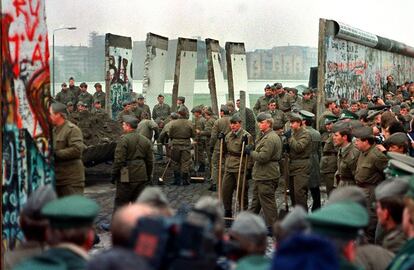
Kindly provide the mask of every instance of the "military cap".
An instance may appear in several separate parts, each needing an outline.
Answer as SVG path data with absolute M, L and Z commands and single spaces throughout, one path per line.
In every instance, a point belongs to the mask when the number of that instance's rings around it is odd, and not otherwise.
M 241 122 L 242 120 L 239 114 L 240 113 L 235 113 L 237 114 L 234 114 L 231 116 L 230 121 L 232 123 Z
M 146 187 L 139 196 L 136 201 L 136 202 L 141 203 L 147 203 L 152 204 L 158 206 L 169 206 L 169 202 L 167 198 L 160 188 L 158 187 Z
M 406 134 L 402 132 L 396 132 L 388 137 L 384 142 L 384 145 L 391 145 L 402 146 L 407 145 L 408 147 L 408 138 Z
M 123 122 L 130 124 L 132 128 L 136 128 L 138 124 L 138 119 L 136 117 L 129 115 L 123 115 L 122 118 Z
M 349 122 L 348 120 L 349 126 L 352 130 L 353 130 L 357 129 L 361 127 L 364 127 L 364 125 L 361 121 L 357 120 L 350 120 Z
M 177 100 L 179 100 L 183 102 L 185 102 L 185 97 L 181 96 L 177 97 Z
M 359 119 L 364 118 L 366 118 L 368 115 L 368 110 L 366 109 L 360 109 L 360 110 L 356 112 L 356 113 L 359 118 Z
M 306 229 L 309 227 L 309 223 L 306 219 L 307 213 L 302 206 L 298 205 L 296 205 L 292 210 L 292 211 L 288 213 L 280 223 L 280 227 L 285 231 L 292 231 L 290 232 L 301 231 Z
M 94 102 L 95 103 L 101 103 L 99 99 L 95 99 Z
M 86 106 L 86 104 L 81 101 L 78 101 L 77 106 Z
M 275 83 L 274 85 L 275 89 L 279 89 L 283 88 L 282 84 L 280 83 Z
M 405 195 L 410 198 L 413 199 L 414 199 L 414 179 L 412 176 L 409 182 L 409 187 L 407 193 Z
M 94 84 L 94 86 L 95 88 L 100 87 L 102 87 L 102 85 L 98 82 Z
M 367 199 L 364 192 L 360 187 L 356 186 L 346 186 L 344 187 L 340 187 L 335 189 L 330 193 L 329 198 L 325 205 L 327 205 L 339 202 L 347 201 L 351 201 L 359 204 L 364 207 L 367 207 Z
M 204 113 L 208 113 L 206 114 L 211 115 L 213 114 L 212 108 L 210 107 L 206 107 L 208 108 L 204 110 Z
M 367 104 L 368 102 L 368 98 L 364 96 L 362 96 L 359 101 L 360 103 Z
M 359 119 L 358 115 L 357 115 L 354 113 L 348 110 L 343 110 L 339 117 L 340 120 L 346 119 L 357 120 Z
M 353 99 L 353 100 L 350 101 L 350 103 L 351 105 L 358 104 L 358 101 Z
M 136 99 L 144 99 L 144 98 L 143 94 L 138 94 Z
M 332 123 L 335 123 L 338 119 L 338 117 L 334 115 L 326 115 L 325 118 L 325 122 L 324 120 L 325 125 Z
M 275 99 L 273 98 L 271 98 L 270 100 L 269 98 L 268 105 L 272 103 L 277 103 Z
M 197 112 L 200 113 L 202 112 L 202 110 L 200 106 L 198 106 L 194 107 L 191 111 L 193 113 Z
M 299 113 L 305 121 L 305 119 L 314 119 L 315 116 L 316 115 L 308 111 L 304 110 L 300 110 Z
M 414 167 L 414 158 L 404 154 L 393 152 L 387 152 L 387 156 L 391 159 L 400 161 L 412 167 Z
M 73 106 L 73 102 L 70 101 L 66 103 L 66 106 Z
M 241 235 L 266 235 L 268 231 L 264 221 L 261 217 L 255 214 L 246 211 L 242 211 L 244 212 L 239 213 L 235 219 L 230 229 L 230 232 L 234 232 Z
M 124 100 L 122 104 L 123 106 L 124 107 L 131 104 L 131 101 L 129 100 L 125 100 L 125 102 Z
M 298 91 L 296 88 L 289 88 L 288 92 L 289 91 L 290 92 L 294 92 L 295 95 L 297 95 Z
M 361 138 L 365 139 L 366 138 L 373 137 L 373 132 L 372 127 L 365 126 L 357 128 L 352 131 L 353 136 L 355 136 L 357 138 Z
M 87 87 L 87 84 L 84 82 L 83 81 L 80 85 L 80 87 Z
M 375 189 L 375 197 L 377 201 L 378 201 L 385 198 L 393 196 L 402 196 L 406 194 L 408 190 L 409 185 L 408 183 L 409 177 L 404 177 L 406 178 L 397 178 L 386 180 L 380 183 Z
M 303 119 L 301 115 L 297 113 L 291 113 L 289 117 L 289 121 L 291 122 L 296 121 L 302 121 Z
M 271 89 L 273 87 L 271 86 L 268 84 L 267 83 L 264 89 Z
M 404 176 L 409 175 L 413 175 L 414 173 L 414 167 L 413 167 L 398 160 L 394 160 L 393 159 L 389 160 L 387 168 L 384 171 L 385 174 L 392 177 Z
M 67 113 L 66 108 L 67 106 L 65 104 L 58 102 L 53 102 L 51 105 L 52 109 L 54 113 Z
M 61 85 L 61 87 L 67 87 L 67 85 L 64 81 Z
M 263 112 L 262 112 L 258 114 L 256 118 L 257 122 L 261 122 L 265 120 L 272 119 L 272 116 L 270 114 Z
M 74 77 L 69 77 L 69 80 L 74 80 Z
M 307 88 L 303 90 L 302 93 L 303 95 L 308 94 L 312 93 L 310 92 L 312 91 L 308 88 Z
M 22 214 L 32 219 L 41 219 L 42 217 L 40 213 L 43 206 L 57 198 L 57 196 L 52 186 L 50 185 L 44 185 L 42 186 L 41 186 L 31 193 L 27 200 L 26 204 L 24 205 L 22 210 Z
M 350 129 L 350 127 L 349 122 L 343 121 L 339 121 L 335 123 L 334 124 L 332 128 L 332 131 L 335 132 L 339 132 Z
M 410 109 L 410 107 L 406 102 L 402 102 L 400 105 L 400 108 L 403 109 Z
M 324 206 L 308 215 L 307 220 L 311 223 L 312 231 L 319 234 L 332 237 L 337 237 L 348 240 L 354 239 L 358 236 L 359 230 L 367 226 L 369 221 L 368 210 L 357 203 L 349 201 L 345 201 L 343 202 L 339 202 Z
M 158 94 L 158 97 L 164 97 L 164 95 L 162 94 Z
M 334 98 L 327 98 L 325 101 L 325 105 L 331 104 L 332 103 L 336 103 L 336 99 Z
M 41 213 L 44 216 L 50 221 L 50 226 L 56 228 L 75 228 L 92 225 L 93 221 L 96 217 L 99 211 L 99 207 L 97 203 L 90 199 L 80 195 L 71 195 L 52 201 L 48 203 L 42 208 Z
M 224 113 L 224 114 L 228 114 L 229 112 L 228 106 L 226 105 L 221 105 L 220 110 L 221 111 L 225 112 Z

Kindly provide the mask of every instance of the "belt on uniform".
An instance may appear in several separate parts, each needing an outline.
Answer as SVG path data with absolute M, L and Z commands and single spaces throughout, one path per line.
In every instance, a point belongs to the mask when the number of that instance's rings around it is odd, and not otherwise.
M 292 163 L 296 162 L 309 160 L 309 156 L 308 158 L 296 159 L 290 159 L 291 164 Z

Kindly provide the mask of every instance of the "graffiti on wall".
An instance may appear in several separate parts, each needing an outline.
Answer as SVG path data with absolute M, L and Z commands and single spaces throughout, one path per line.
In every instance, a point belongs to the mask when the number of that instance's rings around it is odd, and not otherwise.
M 414 59 L 409 57 L 364 46 L 353 42 L 336 38 L 328 35 L 325 39 L 326 52 L 325 73 L 325 97 L 330 97 L 339 98 L 344 97 L 354 99 L 358 99 L 362 96 L 368 94 L 379 95 L 383 94 L 381 90 L 386 81 L 386 76 L 392 74 L 396 80 L 397 84 L 412 79 L 414 72 Z
M 2 229 L 3 247 L 12 249 L 23 237 L 18 224 L 19 211 L 30 193 L 41 185 L 53 183 L 54 175 L 50 151 L 51 139 L 50 128 L 48 122 L 48 111 L 50 74 L 49 69 L 49 51 L 44 0 L 20 1 L 2 0 L 1 5 L 1 62 L 1 71 L 2 79 L 0 84 L 2 109 L 2 193 L 2 210 L 3 218 Z
M 110 85 L 110 96 L 112 111 L 112 117 L 115 119 L 117 115 L 123 108 L 122 104 L 125 101 L 131 100 L 132 96 L 132 54 L 132 50 L 130 49 L 109 46 L 109 67 L 107 71 L 107 76 L 109 77 Z

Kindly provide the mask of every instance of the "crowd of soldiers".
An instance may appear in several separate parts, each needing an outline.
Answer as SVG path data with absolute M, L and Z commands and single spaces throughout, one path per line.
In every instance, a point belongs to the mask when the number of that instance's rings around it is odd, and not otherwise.
M 195 106 L 191 111 L 194 117 L 190 120 L 190 111 L 185 105 L 185 97 L 178 97 L 175 113 L 164 102 L 164 95 L 158 95 L 158 103 L 151 112 L 142 95 L 138 95 L 136 100 L 126 101 L 117 119 L 121 123 L 124 133 L 118 141 L 112 165 L 112 181 L 116 186 L 113 220 L 103 228 L 111 230 L 114 248 L 95 258 L 89 265 L 105 269 L 121 253 L 132 261 L 142 259 L 142 266 L 160 269 L 146 252 L 131 244 L 132 231 L 136 232 L 136 220 L 149 215 L 172 216 L 172 211 L 166 202 L 160 203 L 161 194 L 148 196 L 158 198 L 156 203 L 136 202 L 137 198 L 145 194 L 145 187 L 152 183 L 154 162 L 153 143 L 157 145 L 156 158 L 162 160 L 165 152 L 174 173 L 173 185 L 190 185 L 192 173 L 201 173 L 211 182 L 210 191 L 217 191 L 218 200 L 207 198 L 192 210 L 197 217 L 195 223 L 200 225 L 200 219 L 207 219 L 206 227 L 214 236 L 214 241 L 237 244 L 237 258 L 219 253 L 214 256 L 214 267 L 226 269 L 326 269 L 357 269 L 354 264 L 367 269 L 409 269 L 414 265 L 413 247 L 414 227 L 414 159 L 410 157 L 414 144 L 411 112 L 414 83 L 410 82 L 397 86 L 389 75 L 382 96 L 363 95 L 359 100 L 325 98 L 325 112 L 316 119 L 317 92 L 306 88 L 300 96 L 295 88 L 285 88 L 279 83 L 267 85 L 252 110 L 240 107 L 240 101 L 228 102 L 220 107 L 220 116 L 215 116 L 211 108 L 201 105 Z M 70 120 L 69 102 L 88 109 L 98 100 L 86 92 L 87 86 L 83 82 L 76 98 L 63 99 L 75 90 L 61 89 L 50 109 L 54 135 L 57 198 L 40 210 L 42 218 L 49 220 L 48 226 L 57 231 L 82 227 L 83 241 L 76 242 L 63 232 L 55 232 L 63 236 L 44 254 L 32 260 L 30 264 L 41 263 L 47 257 L 67 257 L 52 247 L 60 241 L 91 248 L 90 236 L 91 226 L 98 210 L 94 203 L 83 198 L 84 175 L 81 159 L 83 146 L 81 131 Z M 285 206 L 295 206 L 289 214 L 278 211 L 275 195 L 278 184 L 283 184 Z M 274 237 L 277 244 L 272 262 L 263 256 L 266 248 L 266 235 Z M 326 190 L 329 200 L 322 206 L 321 191 Z M 247 195 L 250 187 L 253 195 L 250 202 Z M 75 222 L 71 225 L 70 219 L 82 221 L 80 226 Z M 190 211 L 185 220 L 194 218 Z M 118 250 L 117 240 L 123 242 Z M 229 228 L 228 233 L 224 233 L 225 226 Z

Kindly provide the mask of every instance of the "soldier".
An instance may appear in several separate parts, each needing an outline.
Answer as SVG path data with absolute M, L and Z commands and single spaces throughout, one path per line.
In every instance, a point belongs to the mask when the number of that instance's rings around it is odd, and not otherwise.
M 350 111 L 354 113 L 357 113 L 359 109 L 359 104 L 357 100 L 351 100 L 350 105 L 351 105 L 350 107 Z
M 396 132 L 391 135 L 384 141 L 382 145 L 377 144 L 377 148 L 382 152 L 384 153 L 389 152 L 394 152 L 398 153 L 405 154 L 407 153 L 409 148 L 408 139 L 406 133 L 400 132 Z
M 167 131 L 168 135 L 171 140 L 171 158 L 173 162 L 174 180 L 173 185 L 190 185 L 189 173 L 191 168 L 192 163 L 191 156 L 191 138 L 194 138 L 194 131 L 192 123 L 187 118 L 187 111 L 185 107 L 181 107 L 178 112 L 180 118 L 172 122 Z
M 82 154 L 85 148 L 81 131 L 77 126 L 66 119 L 66 106 L 61 103 L 53 103 L 50 107 L 50 117 L 53 127 L 53 145 L 55 165 L 56 191 L 59 197 L 75 194 L 83 194 L 85 181 L 84 168 L 82 161 Z
M 93 109 L 92 107 L 91 113 L 96 114 L 106 114 L 105 110 L 102 107 L 101 101 L 99 99 L 95 99 L 93 105 Z
M 75 81 L 73 77 L 70 77 L 69 80 L 69 87 L 70 93 L 71 91 L 74 97 L 75 97 L 75 101 L 74 103 L 76 104 L 78 100 L 78 98 L 77 100 L 79 93 L 80 95 L 80 89 L 79 87 L 75 85 Z
M 325 118 L 328 116 L 335 116 L 334 111 L 336 107 L 336 101 L 337 100 L 328 98 L 325 102 L 325 110 L 320 116 L 318 120 L 318 124 L 319 132 L 321 133 L 322 137 L 323 135 L 326 131 L 325 126 Z
M 371 127 L 362 127 L 353 131 L 353 134 L 356 138 L 355 145 L 361 153 L 358 158 L 357 165 L 355 172 L 355 178 L 356 184 L 364 190 L 369 204 L 370 221 L 370 225 L 367 230 L 367 236 L 371 243 L 374 239 L 375 229 L 377 221 L 376 219 L 375 212 L 372 205 L 375 201 L 375 197 L 374 190 L 377 185 L 385 179 L 384 170 L 386 168 L 388 161 L 387 157 L 375 147 L 375 139 Z
M 305 89 L 302 94 L 303 94 L 302 102 L 299 104 L 302 109 L 310 112 L 314 114 L 316 113 L 316 103 L 314 99 L 312 99 L 312 94 L 310 90 L 309 89 Z
M 259 98 L 253 108 L 254 114 L 257 115 L 261 112 L 264 112 L 269 108 L 267 107 L 270 99 L 272 99 L 273 95 L 272 88 L 269 84 L 267 84 L 264 90 L 265 91 L 265 95 Z
M 66 103 L 66 109 L 68 117 L 74 112 L 74 107 L 73 102 L 69 101 L 70 102 Z
M 382 235 L 376 235 L 376 243 L 381 245 L 386 249 L 396 254 L 400 249 L 407 239 L 401 227 L 404 205 L 403 196 L 407 193 L 409 184 L 409 176 L 404 178 L 397 178 L 384 181 L 375 189 L 376 205 L 376 213 L 379 224 L 384 231 L 383 231 Z
M 83 82 L 83 83 L 80 84 L 80 91 L 81 91 L 79 95 L 78 96 L 78 102 L 80 102 L 80 101 L 84 103 L 88 110 L 91 108 L 93 101 L 93 96 L 87 92 L 87 84 Z
M 383 94 L 384 98 L 387 94 L 391 93 L 395 95 L 396 94 L 397 86 L 392 75 L 388 75 L 386 78 L 387 82 L 383 87 Z
M 210 141 L 210 152 L 214 154 L 212 154 L 212 163 L 211 163 L 213 167 L 212 172 L 212 184 L 209 190 L 212 191 L 217 191 L 218 176 L 219 172 L 218 171 L 220 156 L 220 144 L 224 142 L 225 135 L 230 131 L 230 122 L 229 113 L 228 109 L 226 105 L 222 105 L 220 110 L 220 114 L 221 118 L 215 121 L 212 129 Z
M 270 99 L 268 105 L 268 110 L 265 112 L 271 115 L 273 119 L 273 130 L 276 130 L 276 127 L 284 126 L 288 119 L 285 113 L 281 110 L 277 109 L 277 104 L 275 100 L 274 99 Z
M 200 136 L 204 139 L 205 145 L 204 147 L 206 151 L 209 168 L 208 172 L 207 173 L 207 178 L 211 178 L 212 158 L 212 156 L 213 152 L 210 152 L 211 146 L 210 144 L 211 136 L 212 129 L 214 125 L 215 119 L 212 117 L 213 113 L 209 107 L 208 109 L 204 110 L 204 116 L 205 120 L 204 129 L 202 130 L 197 129 L 195 130 L 195 134 Z
M 75 102 L 75 97 L 71 91 L 69 89 L 68 91 L 67 85 L 66 83 L 62 83 L 61 87 L 62 87 L 61 91 L 56 95 L 55 100 L 61 103 L 66 104 L 69 102 Z
M 301 98 L 298 95 L 298 90 L 295 88 L 289 88 L 289 90 L 287 92 L 289 95 L 293 105 L 293 103 L 299 103 L 301 102 Z
M 189 119 L 189 111 L 185 104 L 185 97 L 181 96 L 179 96 L 178 98 L 177 96 L 177 101 L 176 105 L 177 103 L 176 112 L 177 112 L 181 109 L 179 108 L 183 108 L 183 109 L 186 113 L 185 119 Z
M 320 168 L 319 164 L 321 148 L 321 136 L 319 132 L 312 127 L 315 116 L 314 114 L 309 112 L 305 110 L 301 110 L 300 113 L 303 119 L 302 124 L 310 134 L 312 139 L 312 147 L 310 155 L 310 163 L 311 169 L 310 167 L 309 182 L 309 187 L 311 194 L 313 203 L 312 206 L 312 212 L 321 207 L 320 187 Z
M 302 117 L 296 113 L 292 113 L 290 119 L 291 135 L 290 132 L 285 133 L 286 138 L 288 139 L 290 163 L 289 166 L 289 186 L 291 197 L 292 205 L 301 205 L 308 211 L 307 198 L 309 182 L 309 177 L 311 170 L 310 157 L 312 149 L 312 137 L 302 124 Z
M 231 116 L 236 113 L 237 113 L 237 110 L 236 110 L 234 102 L 232 100 L 228 100 L 226 103 L 227 108 L 228 106 L 229 111 L 229 115 Z
M 230 127 L 231 131 L 225 137 L 225 170 L 223 180 L 222 196 L 225 213 L 225 217 L 233 217 L 232 208 L 232 203 L 233 195 L 238 183 L 239 187 L 238 194 L 236 194 L 236 199 L 241 207 L 243 199 L 243 210 L 248 209 L 248 183 L 246 182 L 244 195 L 242 192 L 242 185 L 243 177 L 246 172 L 243 169 L 247 160 L 247 156 L 244 155 L 242 151 L 242 145 L 244 144 L 245 148 L 253 145 L 252 137 L 248 132 L 243 129 L 241 124 L 242 120 L 237 113 L 230 118 Z M 242 163 L 240 166 L 240 160 L 242 156 Z M 239 174 L 239 167 L 242 173 Z
M 114 159 L 112 166 L 112 182 L 116 184 L 116 188 L 114 204 L 114 211 L 120 207 L 135 201 L 145 187 L 151 183 L 152 177 L 154 157 L 153 156 L 152 145 L 149 139 L 136 132 L 136 129 L 138 125 L 138 120 L 134 117 L 130 115 L 123 115 L 123 127 L 124 133 L 118 142 L 115 150 Z
M 274 87 L 276 90 L 277 96 L 275 97 L 276 99 L 278 109 L 279 109 L 286 113 L 287 112 L 288 112 L 291 110 L 292 102 L 290 95 L 287 94 L 281 83 L 276 83 L 275 82 Z
M 195 131 L 200 130 L 198 131 L 204 130 L 206 121 L 202 115 L 202 110 L 200 106 L 196 106 L 198 107 L 193 108 L 191 112 L 193 113 L 193 117 L 192 120 L 193 124 L 193 128 L 195 132 L 195 137 L 193 142 L 194 146 L 194 160 L 199 163 L 197 165 L 199 166 L 198 171 L 199 172 L 205 172 L 205 160 L 204 156 L 205 148 L 205 142 L 204 137 L 200 136 L 200 134 Z
M 106 100 L 105 102 L 106 95 L 105 97 L 105 92 L 102 91 L 102 85 L 99 83 L 95 83 L 94 86 L 96 91 L 93 95 L 93 100 L 99 100 L 102 107 L 105 108 Z
M 269 114 L 265 113 L 260 113 L 257 117 L 257 121 L 261 132 L 256 141 L 255 149 L 253 150 L 250 145 L 245 148 L 245 153 L 251 157 L 254 162 L 252 176 L 254 183 L 252 204 L 249 211 L 258 214 L 262 208 L 263 210 L 264 217 L 269 234 L 271 234 L 271 229 L 274 223 L 277 219 L 277 207 L 275 197 L 275 191 L 276 191 L 280 175 L 279 160 L 280 162 L 282 151 L 282 142 L 279 136 L 272 130 L 273 120 Z
M 87 259 L 89 258 L 88 252 L 93 246 L 95 234 L 93 227 L 93 222 L 99 211 L 99 207 L 97 203 L 85 197 L 78 195 L 73 195 L 51 201 L 44 206 L 41 211 L 41 215 L 49 220 L 49 228 L 47 233 L 48 243 L 51 247 L 40 255 L 31 258 L 18 265 L 15 269 L 86 269 Z
M 127 100 L 125 101 L 123 101 L 123 110 L 118 113 L 117 118 L 117 120 L 121 125 L 123 121 L 123 116 L 127 115 L 131 115 L 136 117 L 134 113 L 131 110 L 131 101 Z
M 337 170 L 337 156 L 338 154 L 337 147 L 334 145 L 332 127 L 338 118 L 336 116 L 327 114 L 324 120 L 326 132 L 321 136 L 322 142 L 322 154 L 320 162 L 320 167 L 321 177 L 326 186 L 326 192 L 328 196 L 333 189 L 335 185 L 334 186 L 335 173 Z
M 335 173 L 336 186 L 341 187 L 346 186 L 355 185 L 355 172 L 358 159 L 360 153 L 359 151 L 352 142 L 353 138 L 349 124 L 346 122 L 341 121 L 335 123 L 332 128 L 333 136 L 332 138 L 334 146 L 338 148 L 337 165 L 337 170 Z
M 151 116 L 151 112 L 149 106 L 143 102 L 145 102 L 145 99 L 143 95 L 141 94 L 139 94 L 136 100 L 137 101 L 137 105 L 136 107 L 133 111 L 139 120 L 140 119 L 141 119 L 142 112 L 146 112 L 149 116 Z
M 164 102 L 164 96 L 160 93 L 157 98 L 158 102 L 153 108 L 152 113 L 152 118 L 157 124 L 160 132 L 164 128 L 165 124 L 165 120 L 169 117 L 171 113 L 171 109 L 169 105 L 165 103 Z M 156 159 L 158 160 L 162 160 L 163 156 L 163 145 L 159 138 L 157 140 L 157 153 L 158 155 Z
M 159 133 L 158 126 L 153 120 L 149 119 L 149 117 L 148 113 L 144 111 L 141 115 L 141 120 L 138 125 L 137 130 L 138 133 L 144 136 L 150 140 L 151 141 L 154 135 L 154 139 L 157 140 L 158 138 Z

